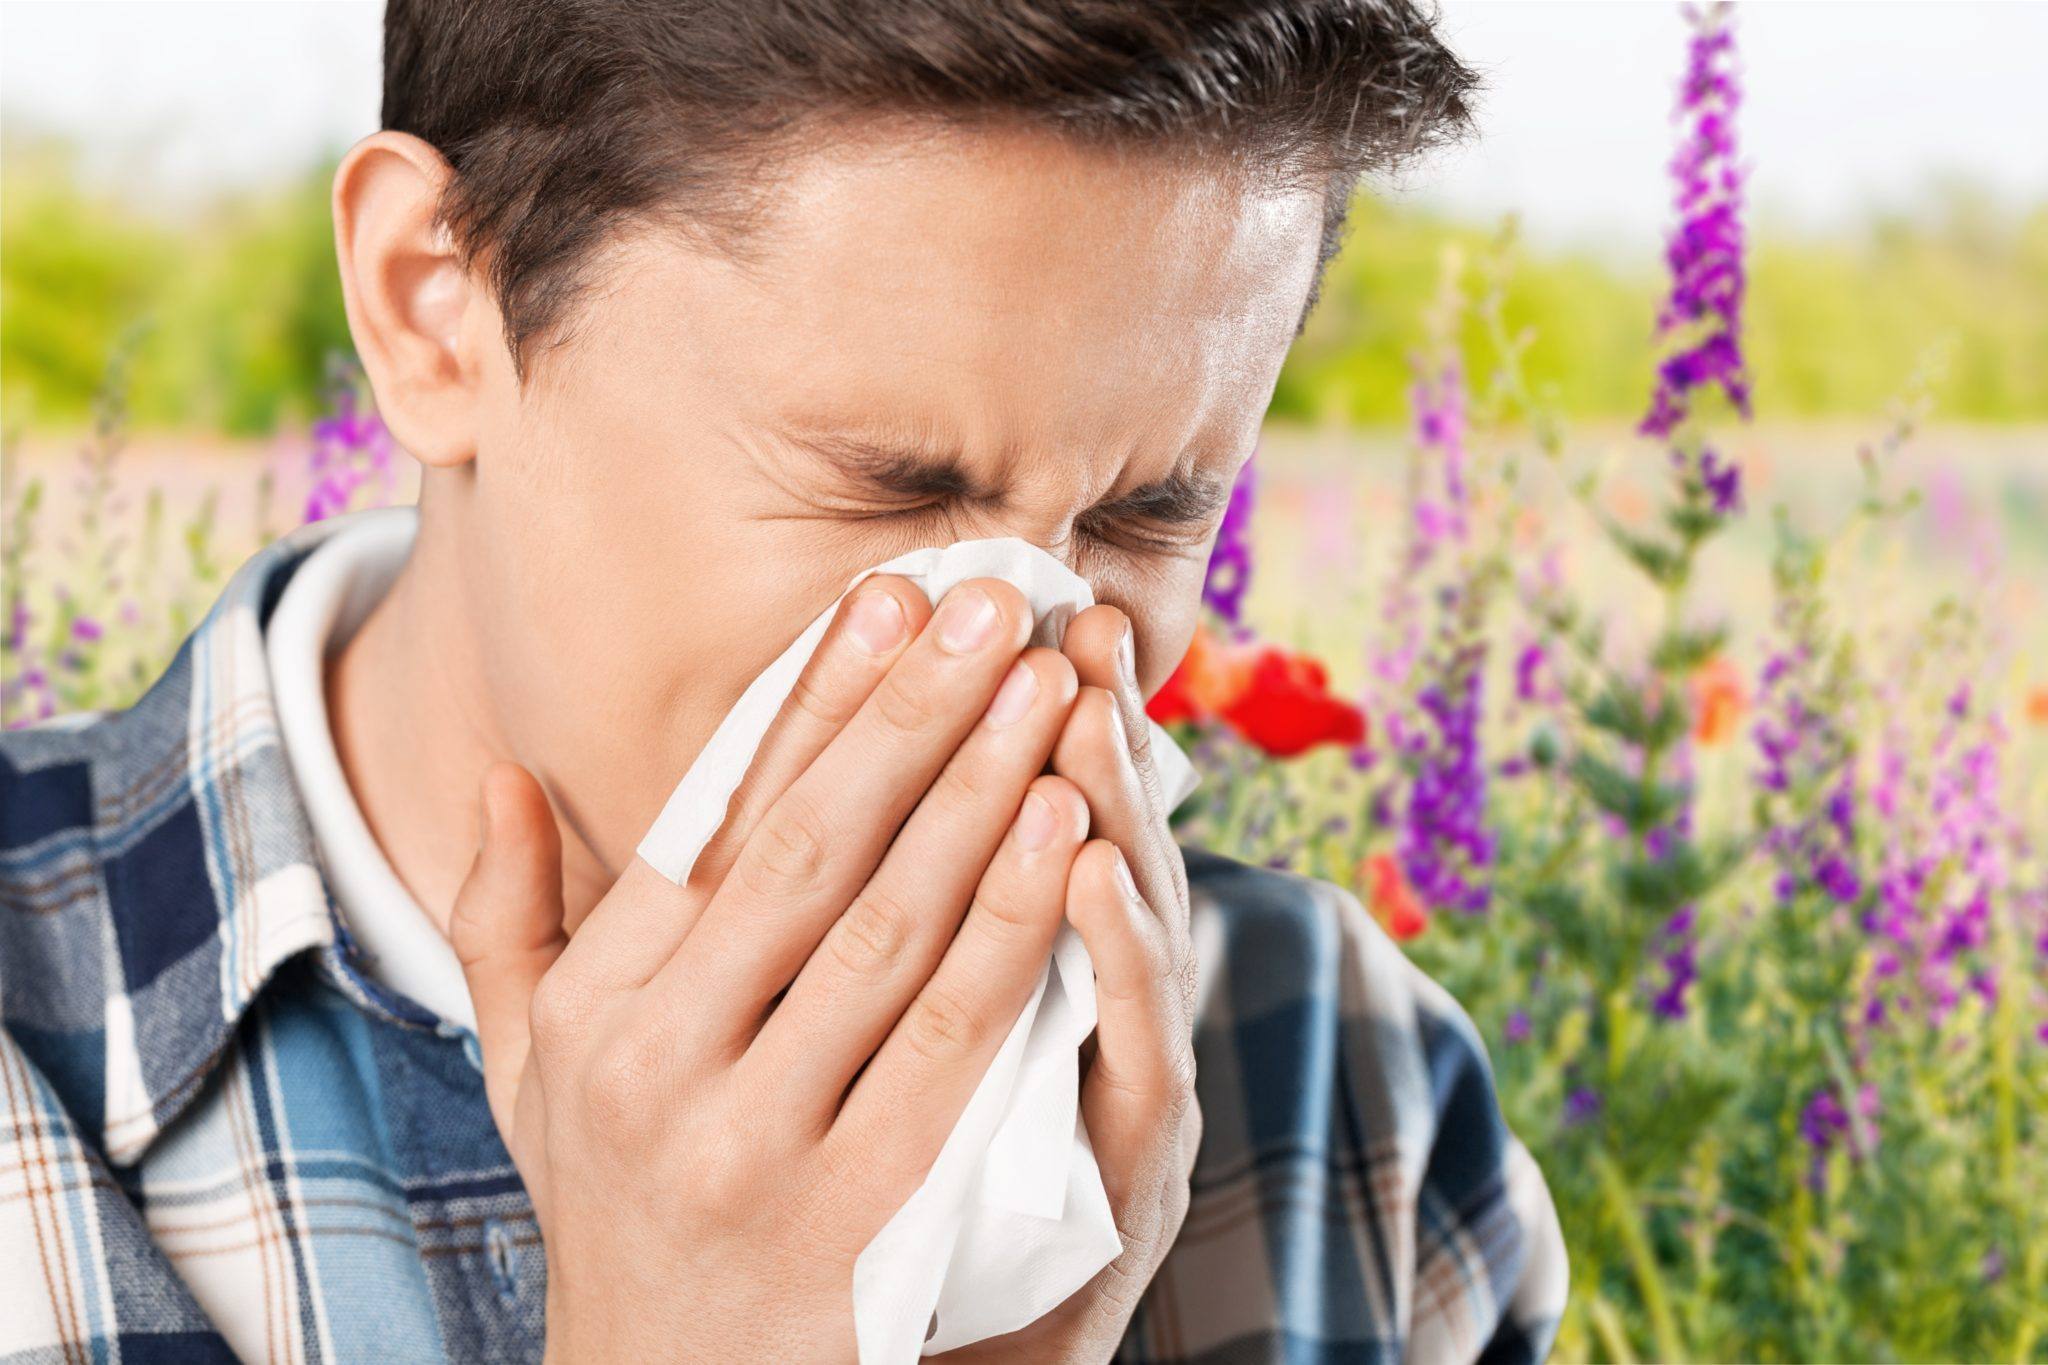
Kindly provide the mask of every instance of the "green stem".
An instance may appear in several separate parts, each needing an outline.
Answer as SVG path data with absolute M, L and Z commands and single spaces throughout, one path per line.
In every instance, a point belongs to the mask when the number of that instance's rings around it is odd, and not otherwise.
M 1606 1150 L 1597 1150 L 1592 1159 L 1610 1216 L 1619 1232 L 1650 1322 L 1657 1359 L 1669 1365 L 1681 1365 L 1688 1358 L 1657 1260 L 1641 1222 L 1629 1180 Z

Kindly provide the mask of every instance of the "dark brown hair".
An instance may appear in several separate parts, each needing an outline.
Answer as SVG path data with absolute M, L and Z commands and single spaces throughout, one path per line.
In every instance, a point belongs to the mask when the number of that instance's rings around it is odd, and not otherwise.
M 861 115 L 925 117 L 957 124 L 1001 119 L 1030 121 L 1089 143 L 1121 143 L 1218 155 L 1278 177 L 1320 179 L 1327 194 L 1320 268 L 1336 250 L 1357 180 L 1468 129 L 1475 78 L 1434 35 L 1434 19 L 1409 0 L 388 0 L 382 124 L 434 144 L 455 171 L 440 211 L 466 261 L 482 267 L 506 319 L 506 340 L 523 377 L 528 345 L 558 329 L 572 306 L 594 247 L 625 222 L 660 217 L 735 249 L 772 199 L 775 161 L 805 139 L 828 140 L 835 121 Z

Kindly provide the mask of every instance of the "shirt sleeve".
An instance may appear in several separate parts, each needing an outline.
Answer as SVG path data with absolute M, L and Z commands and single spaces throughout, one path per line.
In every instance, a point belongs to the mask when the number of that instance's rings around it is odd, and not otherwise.
M 1198 1098 L 1205 1121 L 1186 1220 L 1132 1324 L 1120 1359 L 1145 1361 L 1539 1361 L 1548 1354 L 1566 1298 L 1567 1256 L 1551 1197 L 1539 1168 L 1504 1122 L 1485 1048 L 1464 1009 L 1401 952 L 1349 891 L 1336 884 L 1205 855 L 1190 859 L 1194 938 L 1203 973 L 1196 1036 Z

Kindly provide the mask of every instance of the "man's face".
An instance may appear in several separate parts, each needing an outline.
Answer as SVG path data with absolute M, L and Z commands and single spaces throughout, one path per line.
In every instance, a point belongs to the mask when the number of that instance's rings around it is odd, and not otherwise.
M 506 361 L 485 377 L 473 480 L 430 475 L 425 510 L 455 529 L 468 616 L 478 622 L 494 720 L 605 864 L 618 869 L 682 772 L 744 688 L 862 568 L 918 547 L 1009 534 L 1057 556 L 1134 622 L 1140 683 L 1149 696 L 1173 669 L 1193 632 L 1206 560 L 1230 484 L 1250 452 L 1312 279 L 1323 207 L 1315 194 L 1252 186 L 1150 157 L 1084 150 L 1040 132 L 980 131 L 866 142 L 799 163 L 746 264 L 651 229 L 616 242 L 560 346 L 537 348 L 523 393 Z

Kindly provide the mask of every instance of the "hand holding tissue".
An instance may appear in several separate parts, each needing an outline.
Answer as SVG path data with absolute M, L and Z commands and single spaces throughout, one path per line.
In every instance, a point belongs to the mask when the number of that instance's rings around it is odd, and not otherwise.
M 905 1360 L 1018 1330 L 1087 1284 L 1122 1248 L 1080 1111 L 1079 1047 L 1096 1025 L 1094 972 L 1085 947 L 1071 925 L 1063 926 L 1039 983 L 937 1156 L 924 1182 L 864 1249 L 854 1265 L 854 1316 L 862 1365 Z M 664 876 L 681 884 L 727 815 L 728 805 L 769 727 L 820 643 L 839 604 L 837 599 L 745 691 L 682 779 L 638 848 L 639 856 Z M 840 598 L 874 574 L 900 574 L 917 584 L 935 605 L 954 584 L 977 577 L 1003 578 L 1024 593 L 1036 622 L 1030 644 L 1058 647 L 1070 620 L 1095 600 L 1087 582 L 1040 548 L 1014 537 L 965 541 L 911 552 L 855 574 Z M 1193 791 L 1200 779 L 1171 737 L 1155 723 L 1151 733 L 1154 768 L 1169 811 Z

